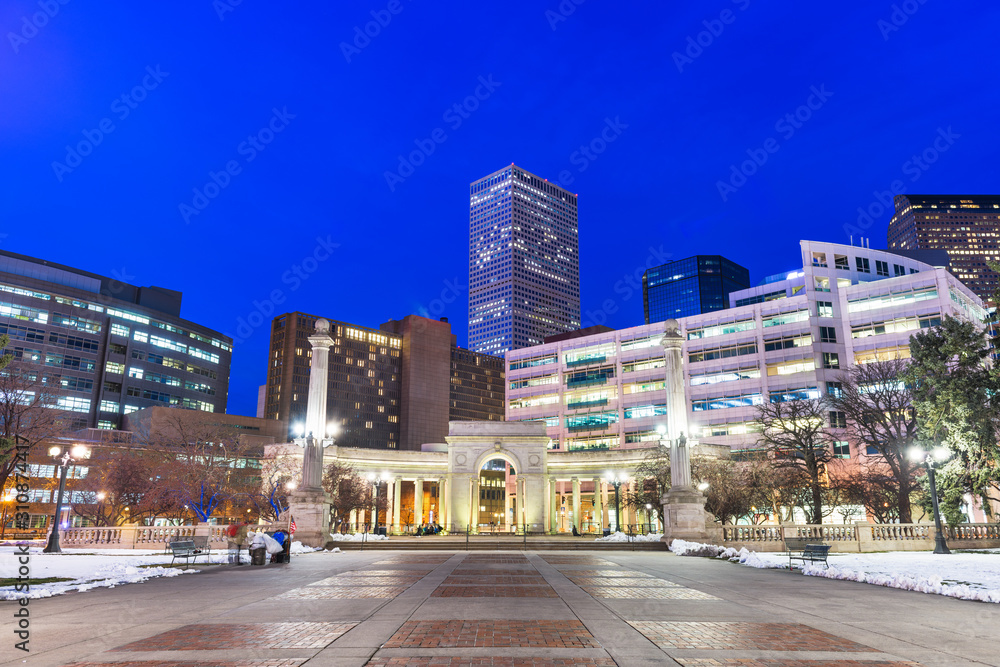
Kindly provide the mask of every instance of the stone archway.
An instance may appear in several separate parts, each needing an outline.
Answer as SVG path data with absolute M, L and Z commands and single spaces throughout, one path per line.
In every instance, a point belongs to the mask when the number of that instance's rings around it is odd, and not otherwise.
M 512 465 L 517 476 L 517 497 L 521 499 L 517 523 L 526 525 L 530 531 L 542 531 L 545 527 L 545 508 L 547 504 L 547 450 L 549 441 L 544 422 L 451 422 L 447 439 L 449 456 L 448 471 L 449 516 L 446 520 L 447 528 L 454 532 L 475 531 L 478 523 L 479 474 L 486 461 L 499 458 Z

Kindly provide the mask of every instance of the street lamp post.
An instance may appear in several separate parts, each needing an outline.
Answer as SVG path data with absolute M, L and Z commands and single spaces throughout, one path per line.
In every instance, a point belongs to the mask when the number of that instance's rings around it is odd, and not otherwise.
M 929 452 L 919 447 L 914 447 L 908 452 L 911 460 L 922 463 L 926 466 L 928 474 L 936 532 L 935 537 L 935 545 L 933 553 L 938 554 L 950 554 L 951 552 L 947 544 L 942 525 L 939 508 L 939 501 L 936 486 L 934 462 L 943 462 L 949 458 L 950 452 L 944 447 L 938 447 Z
M 615 532 L 620 532 L 620 504 L 619 491 L 622 484 L 628 481 L 627 475 L 621 474 L 616 474 L 608 473 L 603 481 L 609 483 L 613 486 L 615 493 Z
M 7 505 L 14 501 L 16 493 L 15 488 L 9 488 L 4 494 L 2 498 L 2 503 L 3 507 L 2 514 L 2 518 L 0 518 L 0 540 L 4 537 L 7 520 Z
M 646 503 L 647 516 L 648 526 L 648 533 L 652 534 L 652 518 L 651 514 L 652 504 Z
M 61 447 L 55 446 L 49 449 L 49 455 L 60 461 L 60 482 L 57 494 L 56 507 L 51 532 L 46 546 L 43 550 L 44 553 L 61 553 L 59 538 L 59 522 L 62 506 L 68 468 L 70 462 L 84 458 L 89 455 L 89 450 L 82 445 L 76 445 L 64 452 Z

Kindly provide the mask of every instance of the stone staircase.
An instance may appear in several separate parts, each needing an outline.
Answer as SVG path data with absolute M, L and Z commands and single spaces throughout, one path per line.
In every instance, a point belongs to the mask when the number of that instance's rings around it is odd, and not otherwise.
M 531 536 L 510 536 L 463 535 L 405 536 L 394 536 L 387 540 L 361 542 L 349 541 L 328 541 L 325 548 L 330 549 L 337 546 L 342 550 L 408 550 L 461 551 L 548 551 L 552 550 L 597 552 L 604 551 L 667 551 L 664 543 L 639 541 L 627 542 L 597 542 L 593 537 Z

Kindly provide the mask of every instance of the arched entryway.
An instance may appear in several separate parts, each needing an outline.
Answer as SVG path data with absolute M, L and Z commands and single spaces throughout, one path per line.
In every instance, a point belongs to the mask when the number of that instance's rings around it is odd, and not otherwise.
M 486 460 L 479 472 L 479 497 L 478 532 L 503 533 L 515 529 L 517 524 L 516 491 L 516 470 L 509 461 L 501 457 L 495 457 Z

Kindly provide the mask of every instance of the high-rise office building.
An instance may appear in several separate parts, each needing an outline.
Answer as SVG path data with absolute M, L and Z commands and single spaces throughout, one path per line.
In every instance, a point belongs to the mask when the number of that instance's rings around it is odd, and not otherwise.
M 979 323 L 985 315 L 982 301 L 953 275 L 943 269 L 890 251 L 804 240 L 800 244 L 802 269 L 786 274 L 786 279 L 731 293 L 729 309 L 680 319 L 689 435 L 703 442 L 741 450 L 757 448 L 757 406 L 762 403 L 817 398 L 840 391 L 843 372 L 853 366 L 879 360 L 910 358 L 910 335 L 938 324 L 948 316 Z M 553 448 L 560 451 L 641 448 L 661 440 L 656 428 L 668 418 L 662 321 L 616 331 L 605 331 L 510 352 L 506 357 L 507 421 L 545 421 Z M 834 456 L 855 459 L 864 453 L 864 444 L 852 442 L 848 431 L 835 430 Z M 845 425 L 843 413 L 829 412 L 829 427 L 839 429 Z
M 541 344 L 546 336 L 580 328 L 581 317 L 579 275 L 577 196 L 512 164 L 470 184 L 469 330 L 469 348 L 478 352 L 501 356 L 508 350 Z
M 503 421 L 504 359 L 459 348 L 446 319 L 434 320 L 412 315 L 382 324 L 378 330 L 329 319 L 334 343 L 329 353 L 328 419 L 339 423 L 338 445 L 379 449 L 419 450 L 422 444 L 445 442 L 449 421 L 470 420 Z M 260 412 L 265 418 L 286 420 L 292 433 L 306 416 L 311 350 L 308 337 L 313 334 L 318 316 L 295 312 L 283 314 L 273 319 L 267 382 Z
M 232 340 L 223 334 L 180 318 L 182 293 L 161 287 L 139 287 L 108 277 L 18 254 L 0 250 L 0 332 L 11 339 L 6 352 L 41 369 L 43 382 L 52 386 L 58 395 L 56 406 L 66 412 L 68 428 L 121 429 L 123 416 L 149 406 L 170 406 L 222 413 L 226 411 Z
M 749 270 L 719 255 L 698 255 L 648 269 L 642 278 L 645 323 L 657 322 L 721 310 L 728 307 L 728 295 L 732 292 L 749 288 Z
M 951 272 L 983 300 L 989 299 L 1000 284 L 1000 276 L 987 266 L 987 261 L 1000 261 L 1000 195 L 898 195 L 894 198 L 895 212 L 888 227 L 888 246 L 894 250 L 919 250 L 942 249 L 948 252 Z

